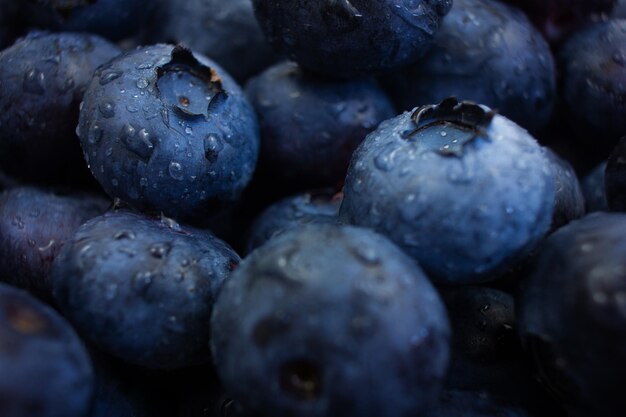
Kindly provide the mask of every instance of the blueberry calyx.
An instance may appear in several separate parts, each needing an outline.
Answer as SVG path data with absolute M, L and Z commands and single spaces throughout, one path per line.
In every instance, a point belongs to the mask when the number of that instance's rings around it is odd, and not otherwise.
M 170 62 L 156 68 L 157 78 L 156 86 L 162 100 L 165 104 L 184 117 L 192 118 L 200 116 L 208 119 L 213 109 L 229 97 L 223 88 L 221 78 L 215 69 L 204 65 L 195 58 L 190 50 L 178 44 L 172 51 Z
M 496 115 L 496 111 L 487 109 L 473 102 L 467 101 L 460 101 L 453 96 L 444 100 L 439 105 L 425 105 L 416 109 L 410 117 L 417 127 L 406 135 L 405 139 L 417 136 L 424 147 L 429 150 L 433 150 L 443 155 L 448 155 L 460 157 L 463 153 L 464 146 L 480 136 L 488 139 L 485 130 Z M 441 128 L 439 135 L 420 134 L 436 126 Z

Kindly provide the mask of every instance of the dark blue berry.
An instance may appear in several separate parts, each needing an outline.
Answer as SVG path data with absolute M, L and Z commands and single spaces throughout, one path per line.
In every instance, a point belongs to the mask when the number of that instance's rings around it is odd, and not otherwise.
M 222 202 L 235 200 L 249 181 L 255 168 L 259 145 L 259 136 L 257 120 L 253 110 L 237 84 L 219 67 L 211 61 L 179 46 L 157 45 L 137 49 L 118 58 L 98 70 L 85 95 L 78 130 L 85 157 L 94 175 L 109 195 L 120 199 L 138 209 L 160 212 L 173 217 L 201 221 Z
M 335 77 L 347 78 L 394 68 L 414 62 L 427 51 L 443 17 L 451 8 L 452 0 L 386 0 L 373 2 L 369 0 L 327 0 L 321 1 L 299 0 L 253 0 L 256 16 L 270 43 L 280 52 L 309 70 Z
M 3 417 L 84 417 L 89 411 L 94 385 L 92 368 L 87 352 L 69 324 L 54 311 L 23 291 L 0 284 L 0 412 Z
M 106 200 L 97 197 L 81 195 L 67 195 L 26 187 L 17 187 L 0 194 L 0 254 L 0 279 L 13 285 L 20 287 L 46 299 L 51 297 L 52 286 L 49 280 L 49 274 L 54 260 L 67 240 L 71 238 L 79 226 L 88 220 L 105 212 L 109 204 Z
M 261 129 L 261 163 L 271 177 L 298 184 L 302 188 L 333 186 L 341 182 L 345 175 L 352 153 L 367 134 L 377 127 L 379 123 L 393 116 L 395 111 L 389 99 L 376 83 L 370 80 L 339 82 L 306 73 L 294 63 L 284 62 L 272 67 L 248 83 L 246 92 L 259 117 Z
M 149 38 L 154 42 L 182 43 L 191 49 L 212 58 L 238 81 L 244 81 L 248 78 L 259 73 L 278 59 L 267 42 L 256 20 L 250 0 L 231 0 L 227 1 L 215 0 L 161 0 L 159 13 L 152 26 Z
M 431 278 L 440 282 L 465 283 L 489 281 L 518 261 L 536 245 L 549 229 L 556 199 L 552 168 L 541 148 L 527 132 L 514 123 L 483 106 L 449 99 L 436 106 L 425 106 L 382 123 L 378 129 L 367 137 L 353 156 L 346 180 L 340 217 L 348 223 L 371 228 L 387 236 L 417 260 Z
M 73 239 L 67 242 L 53 267 L 52 276 L 54 297 L 61 310 L 74 324 L 81 335 L 101 349 L 128 362 L 151 368 L 170 369 L 209 362 L 210 358 L 209 345 L 209 321 L 214 299 L 224 281 L 239 262 L 239 257 L 231 248 L 208 232 L 181 226 L 166 218 L 159 220 L 124 211 L 115 211 L 91 220 L 79 228 Z
M 285 232 L 251 254 L 239 267 L 220 292 L 212 319 L 212 344 L 216 367 L 227 391 L 245 407 L 265 415 L 316 416 L 417 416 L 436 401 L 447 364 L 449 329 L 444 307 L 434 289 L 416 264 L 384 237 L 363 229 L 330 225 L 311 225 Z
M 534 131 L 544 126 L 550 118 L 555 98 L 556 83 L 554 62 L 548 45 L 541 35 L 518 9 L 505 5 L 493 0 L 455 0 L 451 11 L 444 19 L 440 29 L 435 38 L 434 45 L 426 55 L 416 63 L 391 75 L 380 77 L 389 88 L 398 107 L 406 111 L 418 106 L 439 102 L 448 97 L 454 96 L 460 99 L 474 101 L 491 107 L 527 129 Z
M 74 183 L 84 171 L 84 163 L 75 132 L 79 111 L 79 104 L 96 68 L 119 54 L 119 49 L 105 40 L 94 35 L 67 33 L 56 34 L 36 33 L 20 40 L 0 54 L 0 165 L 5 173 L 29 181 L 50 183 L 63 181 L 68 175 Z
M 550 237 L 540 252 L 533 272 L 526 283 L 520 305 L 519 326 L 524 343 L 533 355 L 541 382 L 568 407 L 569 416 L 618 416 L 626 407 L 626 401 L 621 388 L 626 385 L 626 376 L 623 371 L 626 364 L 626 284 L 624 269 L 626 258 L 626 214 L 595 213 L 562 228 Z

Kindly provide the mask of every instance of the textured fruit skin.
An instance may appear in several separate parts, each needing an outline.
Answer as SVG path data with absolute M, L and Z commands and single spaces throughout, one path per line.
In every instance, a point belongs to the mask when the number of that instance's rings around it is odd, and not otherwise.
M 343 180 L 353 152 L 363 139 L 383 121 L 395 115 L 394 107 L 382 89 L 373 80 L 362 80 L 339 82 L 306 73 L 293 62 L 283 62 L 273 66 L 250 81 L 246 87 L 246 94 L 257 112 L 261 129 L 261 164 L 275 177 L 300 184 L 300 189 L 337 185 Z
M 259 73 L 276 61 L 278 58 L 266 40 L 256 20 L 250 0 L 231 0 L 227 1 L 215 0 L 163 0 L 160 4 L 159 11 L 149 37 L 151 43 L 157 42 L 182 43 L 191 49 L 212 58 L 239 82 L 243 82 L 250 77 Z
M 85 417 L 88 413 L 94 387 L 93 372 L 87 352 L 69 324 L 54 311 L 25 292 L 0 283 L 0 365 L 0 414 L 4 417 Z
M 619 141 L 619 142 L 611 154 L 608 160 L 605 171 L 605 190 L 608 208 L 612 211 L 626 211 L 626 136 Z
M 608 211 L 608 206 L 605 185 L 605 172 L 607 163 L 603 162 L 590 172 L 583 180 L 581 184 L 585 202 L 586 213 L 590 213 L 598 211 Z
M 605 14 L 611 12 L 618 0 L 506 0 L 504 1 L 513 4 L 525 11 L 544 35 L 548 39 L 552 42 L 558 42 L 568 35 L 571 31 L 583 26 L 590 21 L 593 15 Z
M 413 62 L 425 53 L 438 29 L 441 20 L 452 6 L 452 0 L 420 0 L 408 2 L 401 0 L 329 0 L 325 1 L 297 0 L 253 0 L 256 16 L 270 43 L 280 53 L 299 63 L 303 68 L 335 77 L 347 78 L 399 67 Z
M 0 53 L 0 165 L 5 173 L 27 181 L 53 183 L 69 173 L 84 172 L 84 163 L 75 133 L 79 110 L 79 104 L 96 68 L 119 54 L 120 50 L 109 42 L 95 35 L 66 33 L 56 34 L 34 33 L 18 41 L 13 45 Z
M 340 218 L 347 223 L 371 228 L 388 237 L 418 261 L 432 279 L 441 283 L 476 283 L 490 280 L 519 260 L 536 245 L 549 229 L 556 199 L 552 169 L 541 148 L 527 132 L 509 120 L 471 103 L 458 104 L 450 111 L 456 100 L 447 100 L 438 106 L 428 106 L 384 122 L 364 140 L 353 156 L 346 180 Z M 470 119 L 480 112 L 485 113 L 477 126 L 468 128 L 453 121 L 457 117 Z M 427 109 L 432 115 L 415 124 L 414 117 Z
M 119 57 L 97 71 L 85 95 L 77 131 L 88 163 L 93 174 L 110 196 L 119 198 L 137 209 L 162 212 L 171 217 L 193 220 L 203 219 L 221 202 L 234 200 L 248 183 L 255 168 L 259 146 L 258 122 L 253 110 L 235 81 L 213 62 L 183 48 L 166 45 L 156 45 L 137 49 Z
M 441 396 L 439 404 L 431 410 L 423 415 L 426 417 L 492 417 L 496 416 L 501 417 L 532 417 L 526 411 L 486 393 L 469 391 L 455 390 L 446 390 Z
M 625 386 L 626 380 L 623 370 L 626 365 L 626 316 L 624 312 L 624 295 L 626 291 L 626 282 L 623 267 L 626 256 L 626 214 L 595 213 L 567 225 L 548 238 L 540 253 L 533 273 L 525 284 L 519 314 L 520 333 L 525 344 L 534 355 L 541 381 L 568 407 L 569 416 L 616 416 L 616 410 L 625 410 L 626 402 L 621 387 Z
M 555 230 L 563 226 L 573 220 L 581 218 L 585 215 L 585 202 L 581 187 L 574 170 L 570 163 L 559 156 L 549 148 L 544 148 L 545 153 L 552 166 L 555 183 L 556 198 L 551 229 Z
M 22 14 L 25 24 L 43 29 L 66 32 L 86 32 L 98 34 L 114 41 L 118 41 L 137 34 L 145 25 L 154 12 L 157 1 L 127 0 L 58 0 L 24 0 L 22 6 Z
M 110 204 L 107 200 L 97 197 L 82 195 L 65 195 L 29 187 L 18 187 L 7 190 L 0 195 L 0 267 L 0 279 L 10 284 L 27 290 L 42 298 L 50 299 L 52 290 L 49 275 L 52 264 L 66 240 L 70 239 L 81 224 L 92 218 L 104 213 Z
M 451 11 L 443 20 L 441 27 L 434 40 L 434 44 L 425 57 L 407 68 L 380 78 L 388 87 L 397 106 L 403 110 L 409 110 L 417 106 L 439 102 L 445 98 L 453 96 L 463 100 L 470 100 L 489 106 L 529 130 L 536 131 L 547 123 L 551 115 L 556 93 L 555 63 L 547 43 L 522 12 L 517 9 L 493 0 L 455 0 Z
M 53 266 L 52 277 L 54 297 L 61 310 L 74 324 L 82 336 L 104 351 L 131 363 L 150 368 L 171 369 L 208 362 L 210 358 L 209 345 L 209 320 L 214 298 L 224 281 L 240 260 L 232 249 L 209 232 L 180 226 L 167 219 L 161 220 L 152 219 L 126 211 L 115 211 L 90 220 L 79 229 L 72 240 L 67 242 Z
M 626 135 L 626 103 L 623 99 L 626 95 L 626 19 L 616 19 L 590 25 L 574 33 L 563 46 L 559 55 L 562 77 L 562 95 L 571 123 L 579 129 L 579 133 L 589 136 L 599 146 L 605 145 L 614 146 L 619 138 Z
M 212 319 L 212 346 L 218 373 L 228 392 L 245 407 L 265 415 L 298 416 L 415 416 L 430 406 L 438 395 L 448 360 L 449 325 L 443 305 L 434 289 L 416 264 L 385 238 L 365 229 L 330 225 L 310 225 L 283 233 L 254 252 L 243 262 L 220 292 Z
M 343 195 L 335 193 L 331 190 L 322 190 L 301 194 L 283 199 L 264 210 L 254 222 L 249 232 L 247 240 L 247 253 L 261 246 L 269 240 L 286 231 L 309 224 L 341 224 L 338 215 Z

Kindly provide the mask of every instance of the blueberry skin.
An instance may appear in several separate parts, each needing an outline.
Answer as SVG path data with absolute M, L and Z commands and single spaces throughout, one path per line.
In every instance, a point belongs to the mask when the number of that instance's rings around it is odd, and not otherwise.
M 87 32 L 97 34 L 114 41 L 118 41 L 138 34 L 152 16 L 158 1 L 125 0 L 24 0 L 22 7 L 26 23 L 34 27 L 58 31 L 71 32 Z
M 626 406 L 622 388 L 626 383 L 624 372 L 626 365 L 626 316 L 624 312 L 624 296 L 626 289 L 623 267 L 626 257 L 626 214 L 595 213 L 567 225 L 548 238 L 539 255 L 534 271 L 526 282 L 519 307 L 520 334 L 525 344 L 533 354 L 542 382 L 566 405 L 570 416 L 618 416 Z
M 451 11 L 444 19 L 440 29 L 435 37 L 434 44 L 425 57 L 407 68 L 381 78 L 387 85 L 397 107 L 403 110 L 409 110 L 417 106 L 439 102 L 448 97 L 454 96 L 460 99 L 474 101 L 496 109 L 502 114 L 529 130 L 536 131 L 546 125 L 551 115 L 556 94 L 555 64 L 548 44 L 520 10 L 493 0 L 455 0 Z
M 65 241 L 71 238 L 80 225 L 92 218 L 104 213 L 110 204 L 107 200 L 92 196 L 82 195 L 67 195 L 30 187 L 16 187 L 0 194 L 0 273 L 0 279 L 12 285 L 25 289 L 38 296 L 48 300 L 51 296 L 52 286 L 49 280 L 49 276 L 53 261 L 59 253 Z
M 401 0 L 329 0 L 325 1 L 297 0 L 279 0 L 273 1 L 253 0 L 256 16 L 271 45 L 280 53 L 310 70 L 338 78 L 350 78 L 399 67 L 416 61 L 430 46 L 441 21 L 452 5 L 452 0 L 420 0 L 408 2 Z
M 525 11 L 544 35 L 551 42 L 556 43 L 560 41 L 572 31 L 584 25 L 590 21 L 593 16 L 610 13 L 616 4 L 616 0 L 504 0 L 505 2 L 510 3 Z
M 564 45 L 560 52 L 560 61 L 562 69 L 562 95 L 571 123 L 578 128 L 580 133 L 592 137 L 598 146 L 605 144 L 614 146 L 619 138 L 626 135 L 626 105 L 623 98 L 626 93 L 626 20 L 618 19 L 594 24 L 576 32 Z
M 52 275 L 54 297 L 62 312 L 71 320 L 82 336 L 104 351 L 133 364 L 156 369 L 171 369 L 204 363 L 210 360 L 209 341 L 209 318 L 215 296 L 224 281 L 239 261 L 237 254 L 227 245 L 213 236 L 210 232 L 181 226 L 168 219 L 159 220 L 124 211 L 115 211 L 90 220 L 78 229 L 73 239 L 67 242 L 53 266 Z
M 87 352 L 69 324 L 54 311 L 25 292 L 0 283 L 0 365 L 0 414 L 4 417 L 85 417 L 88 413 L 94 387 L 93 373 Z
M 527 132 L 511 121 L 472 103 L 462 103 L 450 98 L 437 106 L 427 106 L 382 123 L 378 129 L 367 137 L 353 156 L 346 180 L 340 218 L 347 223 L 371 228 L 387 236 L 418 261 L 432 279 L 441 283 L 467 284 L 489 281 L 519 260 L 536 245 L 549 229 L 556 199 L 552 169 L 541 148 Z
M 119 49 L 105 40 L 94 35 L 69 33 L 54 34 L 36 33 L 23 38 L 7 49 L 0 53 L 0 169 L 12 176 L 33 182 L 55 183 L 69 173 L 83 172 L 84 163 L 75 133 L 79 110 L 79 104 L 96 68 L 119 54 Z
M 183 43 L 189 48 L 212 58 L 238 81 L 242 82 L 264 70 L 278 59 L 265 38 L 254 15 L 251 0 L 231 0 L 226 2 L 218 0 L 163 0 L 149 38 L 153 42 Z
M 613 11 L 611 15 L 614 18 L 619 18 L 621 19 L 626 18 L 626 0 L 618 0 Z
M 212 319 L 212 348 L 218 373 L 227 391 L 246 408 L 264 415 L 305 416 L 415 416 L 432 404 L 438 395 L 448 360 L 449 326 L 445 310 L 436 292 L 418 266 L 385 238 L 365 229 L 330 225 L 310 225 L 283 233 L 254 252 L 243 262 L 220 292 Z
M 556 197 L 551 229 L 555 230 L 563 226 L 573 220 L 581 218 L 585 215 L 585 203 L 583 193 L 575 171 L 569 162 L 559 156 L 549 148 L 544 148 L 545 153 L 552 166 L 555 183 Z
M 607 165 L 606 161 L 599 165 L 586 176 L 581 183 L 583 195 L 584 195 L 586 212 L 590 213 L 598 211 L 608 211 L 608 205 L 605 187 L 605 170 Z
M 446 390 L 442 395 L 439 404 L 430 411 L 422 416 L 427 417 L 531 417 L 526 411 L 486 393 L 482 392 L 455 390 Z
M 264 210 L 253 223 L 247 238 L 247 253 L 261 246 L 271 239 L 289 230 L 308 224 L 340 224 L 338 213 L 344 195 L 335 193 L 331 189 L 317 191 L 300 194 L 283 199 Z
M 604 181 L 607 204 L 611 211 L 626 211 L 626 136 L 619 141 L 619 142 L 611 154 L 608 160 L 605 171 Z
M 394 107 L 382 89 L 371 80 L 363 80 L 339 82 L 306 73 L 294 63 L 283 62 L 270 68 L 249 82 L 245 91 L 258 115 L 261 128 L 261 163 L 276 177 L 300 184 L 302 188 L 332 186 L 343 180 L 353 152 L 366 135 L 377 127 L 379 123 L 395 115 Z
M 97 71 L 85 95 L 77 130 L 86 159 L 94 176 L 110 196 L 119 198 L 137 209 L 160 212 L 172 217 L 195 221 L 205 219 L 209 210 L 215 209 L 218 202 L 233 201 L 248 183 L 255 168 L 259 146 L 258 122 L 252 108 L 238 85 L 215 63 L 184 48 L 165 45 L 156 45 L 137 49 L 119 57 Z

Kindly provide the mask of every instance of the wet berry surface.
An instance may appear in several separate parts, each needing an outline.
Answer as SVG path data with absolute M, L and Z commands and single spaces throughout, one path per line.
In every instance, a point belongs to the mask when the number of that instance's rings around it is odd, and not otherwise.
M 623 417 L 626 407 L 626 169 L 626 0 L 0 0 L 0 417 Z

